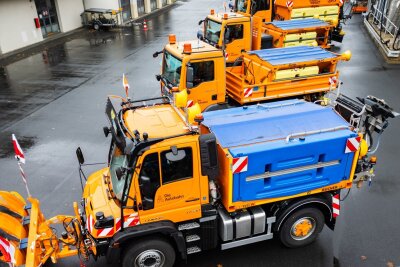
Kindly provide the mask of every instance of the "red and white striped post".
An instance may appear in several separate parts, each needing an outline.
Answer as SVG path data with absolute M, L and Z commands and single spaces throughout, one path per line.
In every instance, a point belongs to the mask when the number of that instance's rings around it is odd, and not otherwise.
M 17 159 L 22 179 L 25 185 L 27 191 L 28 197 L 31 197 L 27 182 L 26 175 L 22 167 L 22 164 L 25 164 L 25 157 L 23 152 L 14 134 L 12 134 L 12 140 L 15 153 L 15 158 Z

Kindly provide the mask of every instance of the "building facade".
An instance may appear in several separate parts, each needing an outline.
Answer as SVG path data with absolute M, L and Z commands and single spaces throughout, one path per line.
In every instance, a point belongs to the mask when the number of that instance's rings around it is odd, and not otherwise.
M 118 18 L 118 23 L 123 24 L 133 19 L 135 19 L 171 4 L 176 0 L 0 0 L 0 15 L 2 18 L 2 23 L 0 23 L 0 55 L 8 53 L 42 41 L 48 37 L 58 33 L 64 33 L 78 28 L 82 26 L 81 14 L 85 9 L 94 8 L 103 8 L 116 10 L 120 10 L 121 12 Z

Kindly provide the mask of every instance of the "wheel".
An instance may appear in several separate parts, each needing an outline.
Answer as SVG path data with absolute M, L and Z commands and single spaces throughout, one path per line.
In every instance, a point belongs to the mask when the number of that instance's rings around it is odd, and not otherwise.
M 94 30 L 98 31 L 100 29 L 100 25 L 96 23 L 94 24 L 93 25 Z
M 175 251 L 173 247 L 166 241 L 162 239 L 156 238 L 158 239 L 146 239 L 140 240 L 136 243 L 131 246 L 125 251 L 123 256 L 122 267 L 172 267 L 175 261 Z
M 286 247 L 293 248 L 304 246 L 309 244 L 313 242 L 317 238 L 318 234 L 322 231 L 325 221 L 323 213 L 319 209 L 313 208 L 304 208 L 293 213 L 288 217 L 281 227 L 279 235 L 281 241 Z

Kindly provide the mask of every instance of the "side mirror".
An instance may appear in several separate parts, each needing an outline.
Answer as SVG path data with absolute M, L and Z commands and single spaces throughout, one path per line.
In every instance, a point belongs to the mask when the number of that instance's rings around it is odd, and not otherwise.
M 162 51 L 158 51 L 154 53 L 153 54 L 153 58 L 157 58 L 159 54 L 162 54 L 164 52 Z
M 191 89 L 189 88 L 193 88 L 194 72 L 194 68 L 192 66 L 188 65 L 187 64 L 186 80 L 186 88 Z
M 224 42 L 225 44 L 229 43 L 229 39 L 230 33 L 228 27 L 225 27 L 224 34 Z
M 198 23 L 199 27 L 205 20 L 200 20 Z
M 103 126 L 103 130 L 105 137 L 109 137 L 107 136 L 111 133 L 111 129 L 110 128 L 105 126 L 104 128 Z
M 84 157 L 80 147 L 79 146 L 76 150 L 76 153 L 78 161 L 81 165 L 84 164 Z
M 158 74 L 156 75 L 155 76 L 157 81 L 160 81 L 161 80 L 161 76 L 162 75 Z

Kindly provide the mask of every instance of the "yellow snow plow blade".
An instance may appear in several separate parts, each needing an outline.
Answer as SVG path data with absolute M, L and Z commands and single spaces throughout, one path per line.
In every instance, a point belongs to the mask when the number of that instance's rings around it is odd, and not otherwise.
M 2 245 L 7 247 L 0 252 L 0 262 L 10 262 L 17 266 L 35 267 L 41 266 L 50 258 L 54 264 L 58 259 L 66 257 L 73 256 L 78 254 L 78 247 L 83 256 L 88 256 L 88 245 L 84 244 L 79 216 L 69 216 L 59 215 L 47 220 L 41 212 L 39 201 L 34 198 L 28 198 L 28 204 L 18 193 L 10 192 L 0 191 L 0 236 L 4 241 Z M 59 238 L 54 227 L 50 226 L 54 224 L 63 224 L 66 234 Z

